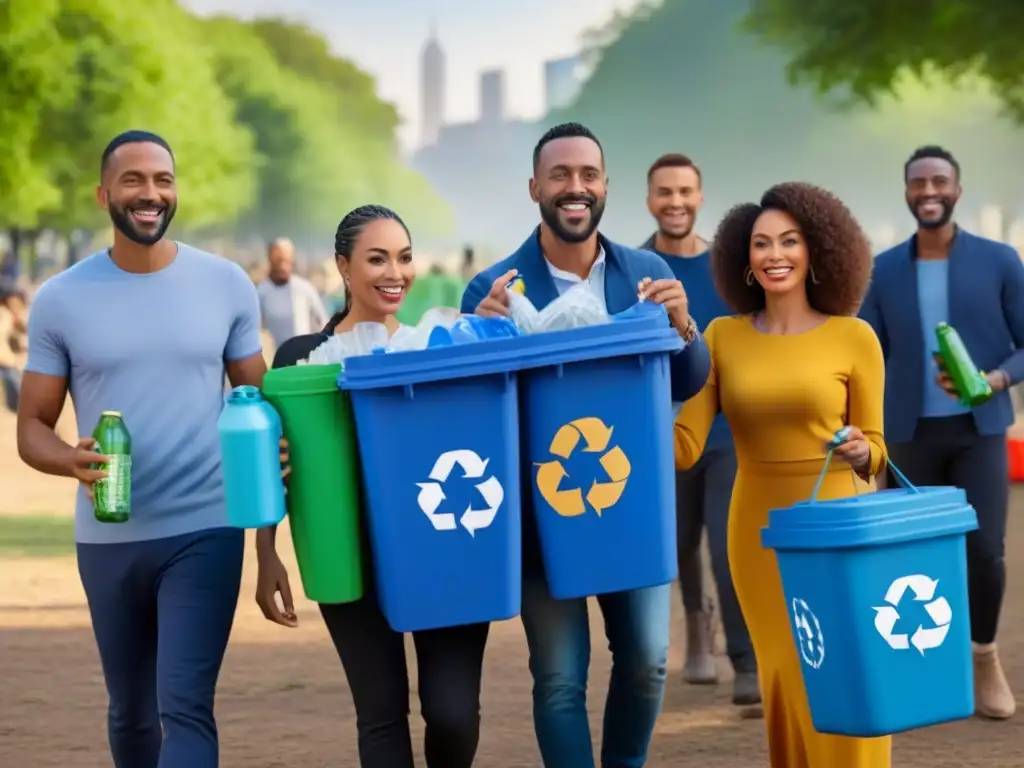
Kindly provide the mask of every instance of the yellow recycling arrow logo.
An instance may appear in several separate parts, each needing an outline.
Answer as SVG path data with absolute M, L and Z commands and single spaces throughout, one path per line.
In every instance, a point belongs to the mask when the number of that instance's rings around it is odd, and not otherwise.
M 606 510 L 612 507 L 620 500 L 631 472 L 631 465 L 624 451 L 618 446 L 609 447 L 613 430 L 597 417 L 584 417 L 563 425 L 556 433 L 549 447 L 550 454 L 559 458 L 537 465 L 537 488 L 541 495 L 557 514 L 564 517 L 573 517 L 583 515 L 588 504 L 599 516 Z M 603 483 L 594 480 L 584 499 L 583 489 L 579 487 L 560 490 L 562 480 L 569 475 L 560 460 L 570 458 L 582 440 L 584 444 L 583 450 L 588 453 L 601 453 L 599 462 L 609 479 Z

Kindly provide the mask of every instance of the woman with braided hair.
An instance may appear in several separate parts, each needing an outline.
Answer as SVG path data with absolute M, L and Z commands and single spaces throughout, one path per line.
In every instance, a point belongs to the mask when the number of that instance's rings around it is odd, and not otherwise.
M 848 440 L 839 447 L 819 490 L 822 498 L 837 498 L 872 489 L 874 476 L 886 466 L 886 447 L 882 436 L 884 365 L 880 343 L 871 327 L 855 316 L 869 285 L 873 257 L 866 237 L 846 206 L 829 192 L 805 183 L 788 183 L 769 188 L 759 203 L 738 205 L 725 216 L 712 243 L 711 264 L 717 289 L 737 315 L 714 320 L 705 332 L 713 367 L 703 391 L 682 406 L 674 430 L 677 469 L 686 470 L 699 460 L 715 414 L 723 412 L 735 436 L 738 470 L 729 514 L 728 553 L 735 587 L 757 656 L 772 768 L 890 768 L 891 737 L 865 739 L 819 734 L 813 727 L 775 553 L 761 547 L 760 532 L 767 523 L 769 510 L 808 500 L 822 469 L 827 443 L 840 428 L 850 427 Z
M 371 569 L 366 570 L 367 593 L 357 602 L 318 606 L 344 668 L 356 710 L 360 766 L 364 768 L 415 768 L 408 718 L 410 689 L 404 635 L 392 629 L 381 611 L 373 585 Z M 335 334 L 350 331 L 360 322 L 383 323 L 392 335 L 401 326 L 396 316 L 415 278 L 410 233 L 398 215 L 384 206 L 366 205 L 353 210 L 340 221 L 335 240 L 336 262 L 346 284 L 346 304 L 319 333 L 297 336 L 282 343 L 273 361 L 274 369 L 295 364 Z M 482 664 L 490 624 L 482 623 L 412 633 L 417 658 L 418 692 L 426 728 L 424 751 L 427 768 L 471 768 L 479 741 Z M 297 626 L 288 575 L 276 551 L 274 528 L 263 528 L 256 533 L 259 570 L 256 599 L 266 619 L 288 628 Z M 370 563 L 369 546 L 364 543 L 364 563 Z M 337 764 L 351 764 L 341 758 Z

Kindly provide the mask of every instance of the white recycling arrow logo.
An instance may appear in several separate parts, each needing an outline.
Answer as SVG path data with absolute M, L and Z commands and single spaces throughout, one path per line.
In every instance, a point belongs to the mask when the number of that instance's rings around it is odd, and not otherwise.
M 923 656 L 926 650 L 936 649 L 942 645 L 948 633 L 952 617 L 952 609 L 947 600 L 941 596 L 935 598 L 938 582 L 923 574 L 916 574 L 898 578 L 892 582 L 885 595 L 885 605 L 875 607 L 875 628 L 893 650 L 906 650 L 913 646 Z M 911 636 L 893 633 L 899 618 L 898 605 L 908 589 L 912 592 L 916 601 L 925 603 L 924 608 L 935 626 L 927 628 L 920 624 Z
M 796 628 L 797 643 L 801 656 L 806 664 L 813 669 L 819 669 L 825 658 L 825 648 L 823 634 L 819 620 L 810 608 L 807 602 L 799 598 L 793 598 L 792 603 L 793 617 Z
M 420 508 L 436 530 L 455 530 L 459 523 L 473 537 L 477 530 L 489 527 L 493 522 L 504 499 L 504 490 L 499 480 L 492 476 L 475 485 L 487 507 L 483 509 L 474 509 L 471 504 L 457 521 L 454 513 L 438 512 L 445 497 L 442 485 L 449 477 L 457 465 L 462 469 L 463 477 L 468 479 L 483 478 L 489 461 L 470 450 L 453 450 L 440 454 L 429 475 L 430 481 L 416 484 L 420 489 L 417 500 Z

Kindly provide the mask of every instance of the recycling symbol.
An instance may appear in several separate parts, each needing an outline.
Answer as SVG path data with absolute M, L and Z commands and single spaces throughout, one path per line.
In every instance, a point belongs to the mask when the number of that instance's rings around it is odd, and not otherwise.
M 922 574 L 899 577 L 891 583 L 885 595 L 885 605 L 873 608 L 876 612 L 874 624 L 877 631 L 893 650 L 906 650 L 913 646 L 923 656 L 926 650 L 936 649 L 942 645 L 948 633 L 952 617 L 952 608 L 943 596 L 935 597 L 938 581 Z M 919 625 L 912 635 L 893 633 L 900 616 L 898 609 L 901 600 L 908 589 L 912 592 L 916 601 L 924 604 L 924 608 L 935 626 L 929 627 Z
M 545 501 L 561 517 L 573 517 L 583 515 L 588 504 L 600 516 L 604 510 L 611 508 L 620 500 L 631 472 L 631 465 L 624 451 L 618 446 L 609 447 L 613 430 L 600 419 L 595 417 L 584 417 L 564 425 L 556 432 L 548 451 L 557 458 L 538 465 L 536 481 L 538 490 Z M 562 481 L 568 474 L 561 461 L 570 457 L 582 441 L 584 452 L 602 454 L 599 461 L 609 480 L 603 482 L 593 481 L 585 496 L 582 487 L 560 489 Z
M 798 645 L 801 656 L 804 662 L 813 669 L 819 669 L 825 658 L 825 648 L 822 630 L 818 619 L 805 600 L 795 597 L 792 601 L 792 607 Z
M 504 498 L 504 490 L 499 480 L 494 475 L 474 485 L 487 506 L 483 509 L 474 509 L 471 504 L 457 521 L 454 513 L 438 512 L 446 497 L 442 486 L 457 465 L 462 469 L 464 479 L 483 478 L 489 459 L 483 459 L 472 450 L 454 450 L 440 454 L 430 473 L 428 482 L 416 483 L 420 489 L 417 500 L 419 507 L 437 531 L 456 530 L 458 523 L 473 537 L 477 530 L 490 527 Z

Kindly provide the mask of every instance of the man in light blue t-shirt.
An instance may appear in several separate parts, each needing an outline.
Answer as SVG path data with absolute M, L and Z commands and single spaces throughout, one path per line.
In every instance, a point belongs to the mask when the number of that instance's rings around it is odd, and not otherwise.
M 217 420 L 222 408 L 225 372 L 233 385 L 260 385 L 266 367 L 261 353 L 259 309 L 254 286 L 241 268 L 231 262 L 163 237 L 177 206 L 174 158 L 168 145 L 157 135 L 134 131 L 117 136 L 103 153 L 98 198 L 114 224 L 114 247 L 91 256 L 46 282 L 36 295 L 29 321 L 29 350 L 18 417 L 18 451 L 27 464 L 46 474 L 76 477 L 81 483 L 74 516 L 78 561 L 109 695 L 108 727 L 115 768 L 217 768 L 218 743 L 213 711 L 215 687 L 238 599 L 244 544 L 243 532 L 228 528 L 222 487 Z M 103 474 L 89 467 L 103 460 L 87 436 L 68 446 L 53 430 L 69 392 L 75 407 L 79 435 L 90 435 L 103 410 L 120 411 L 133 440 L 131 520 L 121 524 L 99 523 L 94 516 L 90 485 Z

